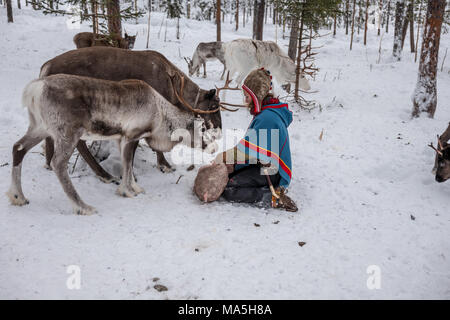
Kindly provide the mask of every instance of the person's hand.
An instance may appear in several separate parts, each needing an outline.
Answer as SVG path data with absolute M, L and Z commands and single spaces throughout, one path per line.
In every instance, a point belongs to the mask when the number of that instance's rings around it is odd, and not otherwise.
M 218 154 L 214 160 L 212 160 L 211 164 L 217 164 L 224 163 L 224 159 L 223 161 L 224 156 L 224 152 L 222 152 Z

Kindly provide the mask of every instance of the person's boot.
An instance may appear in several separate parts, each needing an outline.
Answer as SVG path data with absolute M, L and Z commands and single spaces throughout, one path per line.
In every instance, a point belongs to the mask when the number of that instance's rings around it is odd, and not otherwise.
M 272 195 L 272 207 L 274 208 L 285 209 L 286 211 L 293 212 L 297 212 L 298 208 L 294 201 L 289 197 L 286 194 L 286 190 L 282 187 L 278 187 L 275 191 L 275 192 L 278 197 L 278 198 L 274 195 Z

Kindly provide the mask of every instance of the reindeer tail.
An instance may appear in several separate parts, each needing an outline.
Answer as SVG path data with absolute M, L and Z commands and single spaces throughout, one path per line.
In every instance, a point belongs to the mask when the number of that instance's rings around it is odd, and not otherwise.
M 34 80 L 27 85 L 24 90 L 22 96 L 22 105 L 24 108 L 33 109 L 37 104 L 43 91 L 44 86 L 44 82 L 42 80 L 38 79 Z

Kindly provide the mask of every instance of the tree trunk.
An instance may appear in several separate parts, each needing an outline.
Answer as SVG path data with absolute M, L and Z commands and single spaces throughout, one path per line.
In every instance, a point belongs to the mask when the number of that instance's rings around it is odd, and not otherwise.
M 254 0 L 253 7 L 253 16 L 252 33 L 252 38 L 255 39 L 256 30 L 257 16 L 257 10 L 258 0 Z
M 263 40 L 264 15 L 265 11 L 265 0 L 255 0 L 255 6 L 254 15 L 253 20 L 254 18 L 253 31 L 253 39 L 258 40 Z
M 418 43 L 420 32 L 421 19 L 422 9 L 422 2 L 420 2 L 419 9 L 419 13 L 417 23 L 417 32 L 415 46 L 416 50 L 415 51 L 415 57 L 414 62 L 418 61 L 417 60 L 417 54 L 419 50 L 418 49 Z
M 367 43 L 367 37 L 368 21 L 368 12 L 369 4 L 369 0 L 366 0 L 366 5 L 365 16 L 365 20 L 364 37 L 364 45 L 368 44 Z
M 349 19 L 349 0 L 346 0 L 345 5 L 345 26 L 346 30 L 345 34 L 348 35 Z
M 244 1 L 243 12 L 243 28 L 245 28 L 246 16 L 246 4 Z
M 388 2 L 387 12 L 386 23 L 386 33 L 388 33 L 389 27 L 390 11 L 390 0 Z
M 336 35 L 336 31 L 337 19 L 337 15 L 335 12 L 334 16 L 333 29 L 333 37 L 337 36 Z
M 428 0 L 425 26 L 424 28 L 417 84 L 413 96 L 413 109 L 412 116 L 417 117 L 423 112 L 427 112 L 429 117 L 433 118 L 436 109 L 437 101 L 437 81 L 436 77 L 441 29 L 446 5 L 446 0 Z
M 358 24 L 357 22 L 358 26 L 358 36 L 360 33 L 361 25 L 362 15 L 361 17 L 362 12 L 362 8 L 361 3 L 362 3 L 361 1 L 363 0 L 359 0 L 358 5 Z
M 147 36 L 146 47 L 148 50 L 149 46 L 150 31 L 151 23 L 151 18 L 152 4 L 152 0 L 148 0 L 148 23 Z M 190 6 L 190 1 L 188 1 L 188 2 Z
M 13 23 L 13 12 L 12 7 L 11 0 L 6 0 L 7 14 L 7 22 L 9 23 Z
M 411 25 L 411 23 L 413 20 L 413 0 L 410 0 L 407 7 L 406 14 L 404 20 L 402 31 L 402 49 L 403 49 L 406 36 L 408 29 L 408 25 Z
M 98 25 L 98 5 L 97 0 L 91 0 L 91 11 L 93 16 L 92 17 L 92 23 L 94 38 L 95 40 L 97 37 L 98 32 L 99 34 Z
M 297 48 L 298 39 L 299 23 L 299 19 L 297 18 L 292 18 L 291 27 L 291 28 L 288 51 L 288 55 L 294 62 L 296 58 Z
M 414 0 L 411 0 L 411 5 L 408 9 L 409 20 L 410 32 L 410 48 L 411 52 L 415 52 L 414 35 Z
M 297 57 L 296 76 L 295 89 L 294 98 L 297 103 L 299 100 L 299 84 L 301 73 L 301 53 L 303 36 L 304 16 L 304 12 L 302 9 L 300 20 L 300 27 L 299 31 L 298 48 Z
M 393 57 L 398 61 L 402 60 L 401 59 L 402 47 L 402 24 L 404 16 L 404 9 L 405 5 L 404 0 L 397 0 L 396 4 L 395 15 L 394 37 L 393 48 Z
M 216 41 L 221 41 L 221 0 L 217 0 L 216 5 L 217 9 L 216 14 Z
M 122 35 L 121 17 L 120 14 L 120 0 L 108 0 L 107 2 L 108 28 L 109 34 L 113 37 L 117 36 L 121 37 Z
M 239 28 L 239 0 L 236 0 L 235 18 L 236 32 Z
M 187 0 L 186 11 L 187 19 L 190 19 L 191 5 L 191 1 L 189 0 Z
M 378 22 L 377 35 L 380 36 L 381 32 L 381 23 L 382 19 L 383 5 L 383 0 L 378 0 Z
M 352 46 L 354 33 L 355 14 L 356 8 L 356 0 L 353 0 L 353 5 L 352 20 L 351 33 L 350 50 L 352 50 Z
M 275 26 L 277 23 L 277 13 L 278 15 L 277 8 L 274 6 L 276 5 L 274 5 L 272 17 L 273 20 L 272 21 Z

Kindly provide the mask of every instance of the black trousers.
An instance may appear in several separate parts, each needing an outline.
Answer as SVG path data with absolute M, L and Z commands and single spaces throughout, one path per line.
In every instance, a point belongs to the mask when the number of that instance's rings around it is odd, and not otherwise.
M 266 176 L 261 173 L 261 167 L 255 164 L 247 166 L 239 170 L 235 171 L 229 175 L 229 181 L 222 195 L 227 201 L 243 203 L 260 203 L 263 205 L 270 205 L 272 195 L 269 186 Z M 275 174 L 269 176 L 272 183 L 276 188 L 279 185 L 281 178 L 278 172 Z

